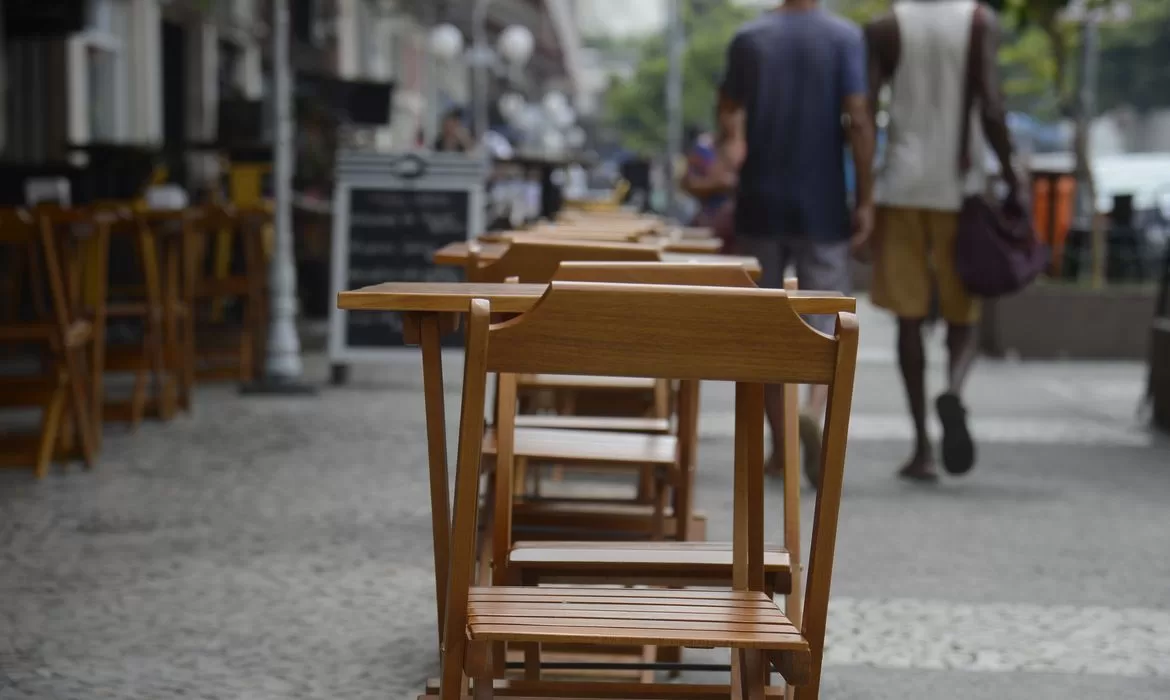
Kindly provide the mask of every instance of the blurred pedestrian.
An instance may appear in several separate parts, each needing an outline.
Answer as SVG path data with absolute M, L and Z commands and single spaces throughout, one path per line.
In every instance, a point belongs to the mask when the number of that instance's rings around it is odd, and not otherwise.
M 716 213 L 729 196 L 734 187 L 734 181 L 727 178 L 725 173 L 718 172 L 719 161 L 715 140 L 711 133 L 691 127 L 686 140 L 690 145 L 687 155 L 686 172 L 681 183 L 682 189 L 699 203 L 699 210 L 690 222 L 691 226 L 702 227 L 711 226 Z
M 872 231 L 874 213 L 872 191 L 873 127 L 867 104 L 865 49 L 861 28 L 819 7 L 816 0 L 791 0 L 743 26 L 732 41 L 719 102 L 719 137 L 725 152 L 746 148 L 736 187 L 735 220 L 736 249 L 761 261 L 763 286 L 781 287 L 787 266 L 794 265 L 801 288 L 851 292 L 850 250 L 862 247 Z M 818 481 L 822 425 L 827 395 L 824 387 L 813 386 L 800 417 L 805 470 L 814 484 Z M 775 450 L 768 460 L 768 471 L 782 474 L 783 390 L 779 385 L 766 391 L 766 407 Z M 851 220 L 847 199 L 843 155 L 847 138 L 856 162 L 856 199 Z M 834 333 L 834 318 L 814 315 L 808 322 L 823 332 Z
M 434 150 L 441 152 L 468 152 L 474 150 L 475 143 L 464 123 L 464 113 L 461 108 L 455 107 L 448 111 L 442 119 L 440 132 L 435 141 Z
M 890 85 L 888 144 L 876 185 L 878 208 L 874 245 L 873 302 L 898 316 L 898 356 L 915 430 L 914 452 L 898 474 L 906 479 L 931 482 L 938 479 L 927 426 L 922 328 L 931 313 L 933 296 L 937 299 L 937 312 L 948 325 L 947 343 L 949 358 L 947 390 L 935 400 L 943 431 L 942 462 L 950 474 L 969 472 L 976 458 L 961 393 L 976 353 L 976 332 L 981 308 L 958 277 L 954 258 L 960 207 L 965 194 L 983 191 L 982 156 L 988 141 L 1001 164 L 1002 175 L 1017 202 L 1018 182 L 1011 164 L 1011 147 L 997 67 L 998 28 L 994 11 L 972 0 L 940 2 L 909 0 L 896 3 L 891 12 L 867 25 L 870 99 L 876 113 L 879 88 Z M 967 131 L 973 163 L 959 163 L 963 136 Z M 965 99 L 977 109 L 979 119 L 970 119 L 964 112 Z

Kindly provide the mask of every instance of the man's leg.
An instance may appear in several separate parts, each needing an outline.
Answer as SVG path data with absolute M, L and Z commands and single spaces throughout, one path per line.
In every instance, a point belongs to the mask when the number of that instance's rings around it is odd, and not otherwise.
M 927 426 L 925 383 L 925 354 L 922 335 L 925 320 L 930 311 L 931 285 L 928 264 L 926 216 L 921 210 L 893 208 L 883 208 L 878 211 L 874 251 L 874 275 L 871 298 L 876 305 L 892 312 L 898 319 L 897 353 L 900 372 L 914 429 L 914 442 L 911 457 L 899 470 L 899 476 L 916 481 L 933 481 L 937 478 Z
M 980 314 L 980 303 L 969 294 L 958 275 L 954 262 L 954 251 L 958 225 L 958 214 L 934 213 L 931 218 L 932 258 L 936 272 L 940 314 L 948 323 L 948 390 L 936 399 L 936 409 L 943 427 L 942 457 L 944 466 L 950 474 L 964 474 L 973 467 L 975 459 L 975 446 L 967 424 L 967 412 L 962 400 L 962 391 L 977 354 L 978 321 Z
M 925 383 L 925 354 L 922 336 L 924 318 L 899 318 L 898 323 L 898 342 L 897 346 L 899 366 L 914 427 L 914 450 L 909 460 L 898 473 L 903 477 L 919 480 L 933 480 L 937 478 L 927 426 Z
M 852 281 L 851 254 L 848 242 L 818 242 L 801 240 L 794 248 L 798 281 L 801 289 L 822 291 L 839 292 L 847 296 L 852 294 Z M 802 445 L 805 474 L 813 484 L 818 483 L 824 418 L 828 397 L 828 387 L 824 385 L 811 385 L 800 416 L 800 437 Z M 835 333 L 836 317 L 829 315 L 806 316 L 805 321 L 821 332 L 831 336 Z

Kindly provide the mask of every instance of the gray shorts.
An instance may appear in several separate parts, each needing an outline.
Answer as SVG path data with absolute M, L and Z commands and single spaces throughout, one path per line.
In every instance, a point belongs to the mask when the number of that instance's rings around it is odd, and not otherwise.
M 737 235 L 735 244 L 738 255 L 757 257 L 762 273 L 758 282 L 761 287 L 774 288 L 783 288 L 785 275 L 790 267 L 794 267 L 800 289 L 840 292 L 847 295 L 852 294 L 852 272 L 850 262 L 850 247 L 848 241 L 830 243 L 779 237 L 753 237 Z M 805 321 L 821 332 L 831 335 L 835 332 L 836 317 L 828 315 L 805 316 Z

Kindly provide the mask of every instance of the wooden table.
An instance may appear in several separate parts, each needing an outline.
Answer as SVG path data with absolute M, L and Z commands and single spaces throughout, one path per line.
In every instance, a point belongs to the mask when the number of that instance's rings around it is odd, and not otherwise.
M 424 400 L 427 419 L 428 462 L 430 485 L 434 560 L 435 566 L 437 619 L 441 644 L 445 610 L 451 522 L 441 347 L 442 334 L 456 330 L 461 315 L 467 312 L 473 299 L 488 299 L 492 312 L 521 313 L 532 308 L 546 291 L 547 284 L 479 284 L 391 282 L 338 294 L 338 308 L 349 311 L 393 311 L 404 313 L 404 335 L 408 344 L 420 346 L 423 362 Z M 793 309 L 802 314 L 831 314 L 856 311 L 856 300 L 838 293 L 802 290 L 789 292 Z
M 761 272 L 758 260 L 753 257 L 723 255 L 707 253 L 674 252 L 666 248 L 661 254 L 661 262 L 728 263 L 742 264 L 753 278 L 758 278 Z M 462 242 L 446 245 L 434 254 L 433 262 L 437 265 L 464 266 L 469 258 L 469 244 Z M 485 261 L 493 261 L 499 258 L 508 247 L 507 243 L 481 243 L 479 258 Z
M 496 243 L 503 244 L 519 240 L 546 241 L 573 241 L 602 242 L 611 244 L 632 243 L 655 245 L 665 252 L 672 253 L 683 253 L 717 255 L 724 244 L 720 239 L 710 238 L 687 238 L 649 234 L 636 236 L 603 232 L 570 230 L 566 231 L 516 231 L 487 234 L 479 237 L 480 245 Z

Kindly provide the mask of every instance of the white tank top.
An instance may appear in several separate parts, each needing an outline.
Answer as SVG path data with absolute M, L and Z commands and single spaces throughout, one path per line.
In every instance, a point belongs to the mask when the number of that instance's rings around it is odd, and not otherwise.
M 966 178 L 960 175 L 958 166 L 962 103 L 965 89 L 972 21 L 976 3 L 972 0 L 911 1 L 897 2 L 894 9 L 900 36 L 900 57 L 891 84 L 890 120 L 885 158 L 877 177 L 876 196 L 878 203 L 891 206 L 958 212 L 964 195 L 980 191 L 984 184 L 983 160 L 984 140 L 976 104 L 972 104 L 971 139 L 971 168 Z

